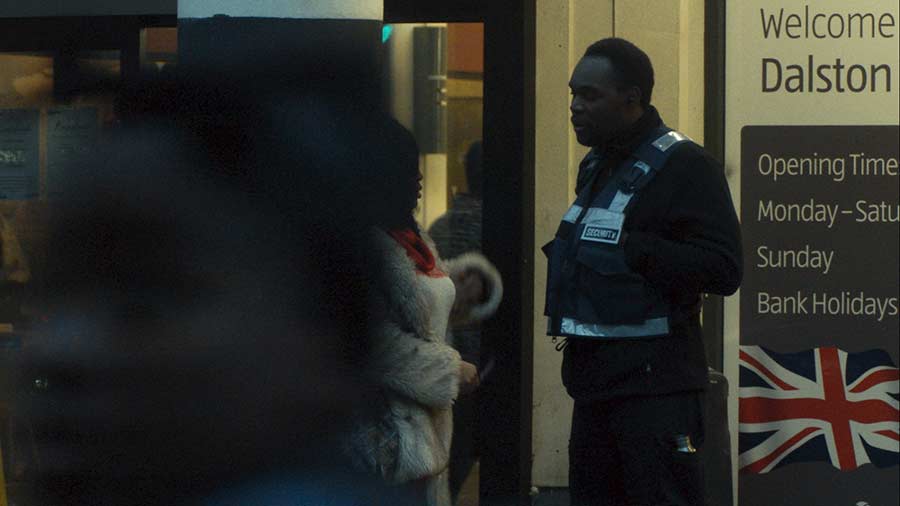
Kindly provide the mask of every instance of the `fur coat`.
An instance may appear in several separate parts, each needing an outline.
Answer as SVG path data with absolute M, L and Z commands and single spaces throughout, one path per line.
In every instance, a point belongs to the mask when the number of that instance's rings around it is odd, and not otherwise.
M 352 429 L 344 441 L 345 450 L 358 468 L 378 475 L 389 484 L 400 484 L 417 480 L 426 480 L 429 506 L 449 506 L 450 502 L 447 486 L 447 473 L 452 431 L 452 406 L 459 392 L 460 355 L 451 345 L 445 324 L 450 314 L 435 314 L 439 311 L 449 312 L 449 305 L 432 303 L 433 295 L 424 292 L 423 281 L 417 278 L 414 264 L 403 248 L 383 231 L 373 231 L 373 275 L 376 284 L 370 292 L 369 360 L 364 369 L 365 378 L 378 386 L 380 395 L 353 420 Z M 502 297 L 502 284 L 497 270 L 480 254 L 468 253 L 446 263 L 437 258 L 437 267 L 452 276 L 472 268 L 482 274 L 488 294 L 486 301 L 462 311 L 463 316 L 453 323 L 460 324 L 482 320 L 495 312 Z M 423 237 L 436 257 L 436 247 L 423 232 Z M 451 303 L 454 291 L 450 288 Z

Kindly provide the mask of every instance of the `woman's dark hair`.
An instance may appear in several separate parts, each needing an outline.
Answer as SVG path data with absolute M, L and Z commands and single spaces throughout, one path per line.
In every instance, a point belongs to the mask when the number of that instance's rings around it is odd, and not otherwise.
M 654 74 L 651 62 L 646 53 L 629 41 L 619 38 L 605 38 L 590 45 L 585 52 L 584 57 L 602 57 L 608 59 L 615 72 L 615 77 L 620 89 L 632 86 L 638 87 L 641 92 L 641 103 L 642 107 L 649 107 L 654 83 Z
M 402 193 L 409 185 L 409 181 L 419 173 L 419 148 L 413 134 L 395 119 L 384 114 L 371 118 L 373 122 L 368 130 L 371 143 L 368 152 L 371 157 L 371 163 L 367 180 L 375 214 L 382 221 L 381 225 L 392 227 L 407 227 L 418 231 L 418 227 L 412 215 L 409 201 L 416 197 Z
M 373 136 L 375 147 L 373 160 L 379 170 L 373 176 L 378 183 L 390 185 L 397 181 L 418 173 L 419 167 L 419 148 L 413 134 L 395 119 L 389 116 L 376 117 L 374 128 L 370 132 Z

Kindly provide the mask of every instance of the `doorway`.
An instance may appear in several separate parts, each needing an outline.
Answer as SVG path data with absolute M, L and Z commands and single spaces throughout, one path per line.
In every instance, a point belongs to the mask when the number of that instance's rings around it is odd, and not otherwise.
M 531 476 L 533 333 L 533 264 L 528 260 L 534 256 L 534 159 L 534 2 L 480 2 L 469 0 L 457 2 L 384 0 L 384 23 L 446 24 L 471 23 L 480 25 L 483 35 L 483 57 L 481 77 L 483 191 L 482 206 L 482 252 L 498 267 L 504 282 L 504 299 L 496 315 L 482 326 L 481 361 L 493 360 L 492 372 L 482 383 L 478 393 L 478 475 L 479 505 L 530 504 Z M 461 147 L 469 141 L 464 134 L 454 137 L 454 111 L 447 110 L 447 171 L 443 189 L 437 191 L 439 203 L 467 186 L 455 178 L 449 153 L 456 137 Z M 459 90 L 457 107 L 460 117 L 473 119 L 470 109 L 478 109 L 473 76 L 461 71 L 456 77 L 465 90 Z M 453 95 L 450 67 L 448 67 L 447 94 Z M 478 129 L 472 125 L 457 130 L 464 133 Z
M 423 192 L 415 214 L 420 227 L 430 235 L 441 257 L 447 261 L 469 251 L 482 252 L 482 155 L 484 52 L 484 23 L 397 23 L 383 25 L 384 58 L 384 101 L 389 112 L 414 134 L 419 145 Z M 454 406 L 454 429 L 449 476 L 451 494 L 457 506 L 477 506 L 479 502 L 479 472 L 477 430 L 479 395 L 477 391 L 459 398 Z M 487 379 L 490 357 L 481 357 L 481 329 L 479 324 L 453 330 L 453 344 L 466 362 L 474 363 L 482 373 L 482 380 Z

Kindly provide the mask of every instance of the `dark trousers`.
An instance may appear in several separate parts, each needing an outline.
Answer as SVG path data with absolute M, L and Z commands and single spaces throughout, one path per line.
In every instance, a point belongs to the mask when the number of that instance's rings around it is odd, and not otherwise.
M 703 474 L 700 450 L 703 440 L 703 397 L 701 391 L 659 396 L 635 397 L 575 404 L 569 447 L 570 464 L 569 469 L 571 506 L 703 506 Z M 682 436 L 689 436 L 689 445 Z

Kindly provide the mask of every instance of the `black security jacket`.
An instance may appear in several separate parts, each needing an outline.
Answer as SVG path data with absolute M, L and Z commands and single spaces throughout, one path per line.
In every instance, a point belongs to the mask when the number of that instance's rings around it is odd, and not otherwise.
M 649 283 L 668 299 L 676 310 L 670 325 L 671 335 L 657 338 L 606 340 L 570 338 L 564 352 L 562 375 L 569 394 L 578 401 L 600 400 L 626 396 L 661 394 L 704 389 L 707 379 L 707 368 L 699 317 L 695 310 L 701 293 L 728 295 L 734 293 L 740 284 L 742 263 L 739 225 L 722 166 L 696 144 L 688 142 L 677 146 L 663 169 L 636 197 L 626 216 L 624 227 L 626 260 L 631 269 L 644 276 Z M 609 181 L 601 180 L 595 192 Z

